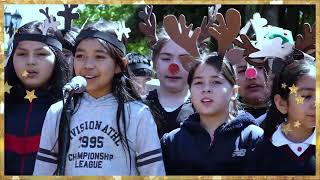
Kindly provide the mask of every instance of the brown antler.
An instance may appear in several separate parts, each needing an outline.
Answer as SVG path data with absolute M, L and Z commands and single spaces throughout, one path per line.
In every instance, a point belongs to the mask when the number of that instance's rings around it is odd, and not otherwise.
M 190 32 L 192 29 L 193 25 L 191 23 L 187 28 L 186 24 L 186 20 L 185 17 L 182 13 L 179 17 L 179 23 L 178 21 L 174 15 L 169 15 L 165 16 L 163 21 L 163 25 L 166 31 L 172 40 L 187 51 L 194 57 L 199 57 L 200 55 L 199 51 L 197 47 L 197 40 L 201 31 L 200 27 L 195 28 L 195 29 L 191 37 L 189 36 Z M 180 23 L 180 28 L 179 26 Z
M 211 28 L 216 20 L 216 16 L 218 12 L 219 8 L 220 10 L 221 5 L 215 5 L 217 6 L 212 6 L 208 7 L 208 17 L 206 16 L 204 16 L 200 27 L 201 28 L 201 32 L 198 39 L 198 43 L 200 43 L 202 42 L 209 37 L 210 37 L 208 30 L 210 26 Z
M 315 49 L 315 40 L 316 36 L 315 31 L 316 33 L 315 27 L 315 23 L 311 29 L 311 27 L 309 23 L 304 23 L 304 36 L 300 34 L 297 35 L 296 38 L 297 39 L 295 45 L 296 48 L 304 52 L 306 52 L 311 49 Z
M 252 53 L 259 51 L 260 50 L 256 48 L 252 45 L 248 36 L 244 34 L 240 34 L 240 38 L 242 41 L 241 43 L 238 39 L 234 39 L 233 43 L 237 46 L 245 50 L 243 55 L 246 56 L 247 56 Z
M 152 12 L 153 6 L 151 5 L 146 5 L 143 11 L 140 11 L 138 15 L 141 20 L 143 20 L 143 22 L 139 22 L 139 29 L 149 40 L 149 47 L 151 47 L 152 48 L 154 44 L 158 41 L 158 38 L 156 34 L 156 17 L 154 13 Z
M 218 53 L 224 55 L 226 51 L 230 46 L 239 33 L 241 24 L 241 16 L 239 12 L 235 9 L 231 8 L 232 9 L 228 9 L 224 18 L 222 14 L 220 13 L 217 14 L 217 20 L 219 23 L 219 25 L 216 24 L 212 25 L 214 26 L 209 28 L 209 32 L 211 36 L 212 36 L 217 40 L 218 44 Z

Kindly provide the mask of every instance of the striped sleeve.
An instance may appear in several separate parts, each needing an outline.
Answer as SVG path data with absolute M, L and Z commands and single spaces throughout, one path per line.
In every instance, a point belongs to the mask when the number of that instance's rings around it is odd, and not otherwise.
M 147 176 L 151 175 L 158 176 L 165 175 L 164 164 L 163 165 L 162 153 L 158 136 L 155 122 L 148 108 L 144 108 L 141 118 L 138 125 L 137 136 L 137 149 L 136 164 L 140 175 Z
M 42 130 L 39 148 L 36 159 L 33 175 L 53 175 L 57 167 L 58 147 L 57 136 L 58 138 L 59 121 L 61 113 L 62 106 L 62 102 L 60 107 L 59 104 L 55 104 L 50 107 L 46 115 Z

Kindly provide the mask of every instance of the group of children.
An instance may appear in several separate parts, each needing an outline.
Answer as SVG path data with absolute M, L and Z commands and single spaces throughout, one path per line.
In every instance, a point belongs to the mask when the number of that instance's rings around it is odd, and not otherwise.
M 125 43 L 128 35 L 119 22 L 101 20 L 87 25 L 80 29 L 66 29 L 67 33 L 57 30 L 56 21 L 47 13 L 45 23 L 34 21 L 20 27 L 14 35 L 11 52 L 5 70 L 5 85 L 8 90 L 5 95 L 5 175 L 173 175 L 311 175 L 315 175 L 315 60 L 307 54 L 285 41 L 284 35 L 265 39 L 261 42 L 253 43 L 244 35 L 239 36 L 241 15 L 234 9 L 229 9 L 224 16 L 219 13 L 215 14 L 216 21 L 204 18 L 202 28 L 195 28 L 193 32 L 187 27 L 185 18 L 182 14 L 178 19 L 171 14 L 163 18 L 163 31 L 157 37 L 155 16 L 152 12 L 152 6 L 146 6 L 141 15 L 140 29 L 150 40 L 149 44 L 152 51 L 151 60 L 139 54 L 126 52 Z M 86 92 L 73 94 L 71 120 L 67 118 L 66 98 L 62 90 L 64 85 L 74 76 L 82 76 L 87 80 Z M 219 47 L 217 52 L 205 53 L 199 51 L 199 36 L 216 39 Z M 156 76 L 161 85 L 156 89 L 146 92 L 145 82 Z M 284 50 L 277 54 L 270 49 L 280 47 Z M 257 37 L 260 32 L 253 22 Z

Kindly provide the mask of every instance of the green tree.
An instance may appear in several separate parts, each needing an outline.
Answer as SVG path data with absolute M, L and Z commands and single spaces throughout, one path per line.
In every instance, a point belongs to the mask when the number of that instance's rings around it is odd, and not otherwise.
M 140 35 L 138 29 L 138 22 L 137 15 L 139 6 L 133 5 L 86 5 L 82 11 L 79 11 L 80 17 L 78 20 L 74 21 L 74 24 L 80 27 L 85 23 L 91 23 L 96 21 L 102 18 L 106 20 L 118 21 L 121 20 L 125 21 L 127 26 L 132 30 L 129 34 L 130 37 L 128 41 L 127 48 L 127 52 L 137 52 L 146 55 L 150 53 L 147 43 L 147 39 Z

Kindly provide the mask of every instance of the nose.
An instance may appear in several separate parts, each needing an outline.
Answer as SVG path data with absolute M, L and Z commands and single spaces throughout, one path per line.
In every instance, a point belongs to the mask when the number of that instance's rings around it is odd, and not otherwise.
M 93 69 L 95 66 L 94 60 L 89 58 L 85 59 L 83 66 L 85 69 Z
M 205 83 L 207 84 L 204 84 L 202 89 L 202 93 L 211 93 L 212 91 L 212 87 L 210 87 L 209 83 Z
M 245 72 L 245 77 L 248 79 L 256 79 L 257 75 L 257 70 L 253 67 L 248 67 Z
M 178 64 L 174 63 L 173 63 L 169 65 L 168 70 L 170 73 L 174 75 L 178 73 L 180 69 Z
M 31 54 L 27 57 L 27 65 L 35 65 L 36 63 L 35 57 Z

